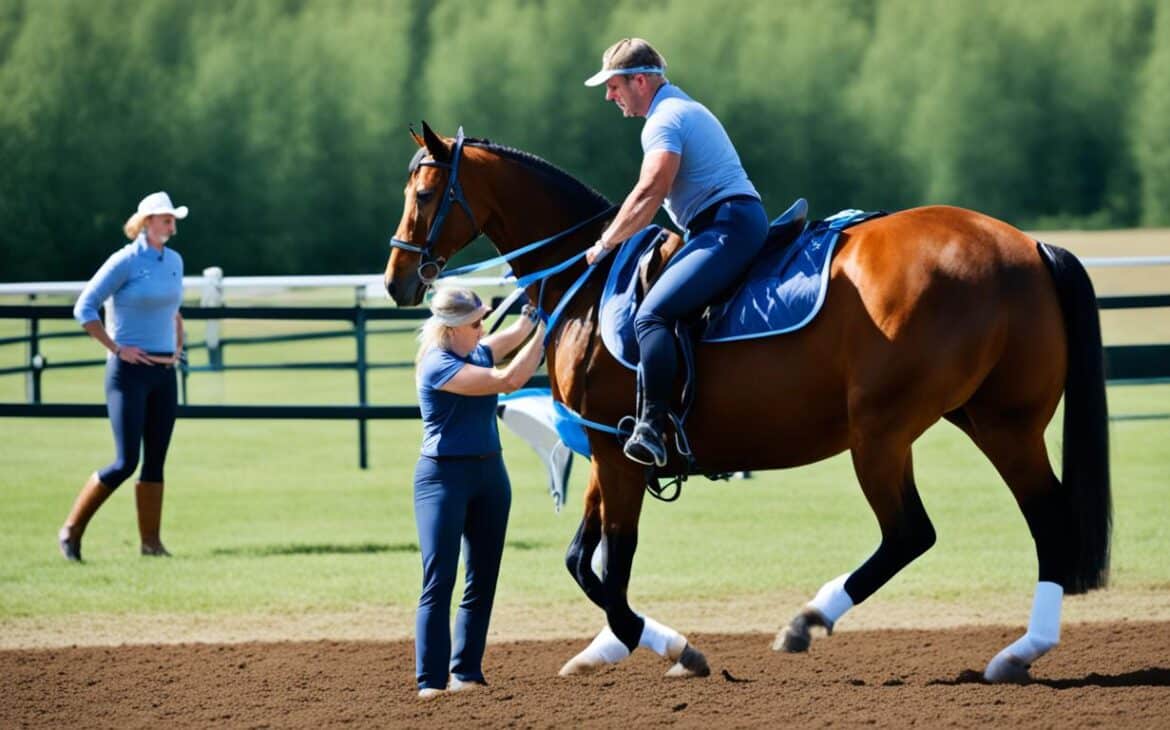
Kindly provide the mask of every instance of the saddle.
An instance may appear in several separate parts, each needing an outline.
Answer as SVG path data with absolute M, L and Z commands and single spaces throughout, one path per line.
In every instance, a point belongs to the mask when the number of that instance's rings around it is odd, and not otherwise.
M 811 322 L 822 306 L 827 292 L 829 264 L 841 232 L 848 227 L 885 213 L 845 210 L 823 220 L 806 223 L 807 201 L 799 198 L 786 212 L 772 222 L 766 242 L 756 260 L 736 283 L 717 295 L 694 320 L 678 323 L 675 332 L 682 356 L 683 385 L 677 413 L 673 413 L 675 445 L 684 469 L 673 468 L 676 480 L 685 479 L 685 473 L 701 473 L 690 452 L 683 426 L 696 398 L 693 349 L 697 342 L 722 342 L 767 337 L 797 330 Z M 616 360 L 628 368 L 636 371 L 639 358 L 634 320 L 642 299 L 663 269 L 668 258 L 659 250 L 668 233 L 659 226 L 650 226 L 624 242 L 610 270 L 602 294 L 599 323 L 603 343 Z M 648 489 L 659 497 L 651 482 L 659 476 L 648 469 Z M 634 419 L 628 416 L 618 428 L 627 431 L 626 424 Z

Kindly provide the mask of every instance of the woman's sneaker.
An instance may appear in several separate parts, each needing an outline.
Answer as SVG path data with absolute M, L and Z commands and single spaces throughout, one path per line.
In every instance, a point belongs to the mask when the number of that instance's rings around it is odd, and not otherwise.
M 486 688 L 487 684 L 483 681 L 467 680 L 461 680 L 452 676 L 447 687 L 449 692 L 461 692 L 472 691 Z
M 65 559 L 74 562 L 81 562 L 81 538 L 72 539 L 70 527 L 63 527 L 59 530 L 58 537 L 59 549 Z
M 445 690 L 437 688 L 424 688 L 419 690 L 418 695 L 418 699 L 423 700 L 433 700 L 445 694 Z

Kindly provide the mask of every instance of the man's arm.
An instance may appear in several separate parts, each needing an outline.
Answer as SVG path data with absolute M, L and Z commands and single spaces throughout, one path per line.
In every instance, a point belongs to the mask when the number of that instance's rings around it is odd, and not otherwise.
M 678 173 L 682 157 L 677 153 L 659 150 L 650 152 L 644 157 L 638 182 L 625 199 L 616 217 L 587 254 L 587 261 L 591 264 L 600 259 L 608 252 L 649 224 L 662 204 Z

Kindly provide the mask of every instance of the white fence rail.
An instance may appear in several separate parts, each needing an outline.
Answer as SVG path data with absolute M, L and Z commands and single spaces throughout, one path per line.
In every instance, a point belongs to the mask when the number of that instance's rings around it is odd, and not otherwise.
M 367 298 L 383 298 L 385 294 L 382 274 L 358 275 L 257 276 L 224 276 L 220 267 L 209 267 L 199 276 L 186 276 L 183 280 L 184 288 L 189 291 L 199 291 L 203 299 L 215 297 L 207 292 L 217 290 L 224 291 L 232 290 L 241 291 L 303 289 L 308 288 L 346 288 L 361 292 Z M 0 296 L 41 295 L 78 295 L 87 282 L 83 281 L 66 282 L 46 282 L 0 283 Z M 449 279 L 449 283 L 472 287 L 485 286 L 507 286 L 513 283 L 512 279 L 504 277 L 502 273 L 494 276 L 464 277 Z M 1170 264 L 1170 256 L 1166 263 Z
M 346 288 L 361 292 L 365 298 L 377 299 L 385 296 L 382 274 L 354 275 L 260 276 L 224 276 L 220 267 L 209 267 L 199 276 L 188 276 L 183 279 L 185 290 L 200 292 L 202 300 L 217 301 L 213 291 L 245 291 L 317 288 Z M 46 282 L 0 283 L 0 296 L 79 294 L 87 282 L 74 281 L 70 282 Z M 1138 256 L 1134 257 L 1088 257 L 1080 259 L 1086 267 L 1095 268 L 1170 266 L 1170 256 Z M 510 286 L 514 280 L 505 276 L 501 272 L 495 275 L 449 279 L 449 283 L 472 287 L 487 286 Z M 205 301 L 205 306 L 213 305 Z

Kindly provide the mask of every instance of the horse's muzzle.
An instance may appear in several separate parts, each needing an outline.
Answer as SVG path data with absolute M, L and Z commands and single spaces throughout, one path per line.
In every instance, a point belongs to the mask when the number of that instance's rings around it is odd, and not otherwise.
M 385 286 L 388 296 L 399 306 L 415 306 L 422 302 L 427 286 L 416 276 L 389 278 L 385 279 Z

